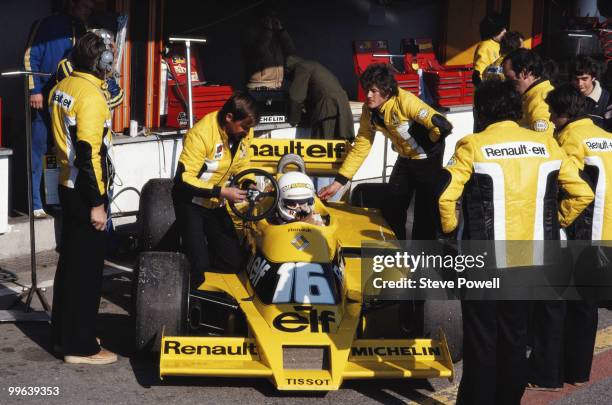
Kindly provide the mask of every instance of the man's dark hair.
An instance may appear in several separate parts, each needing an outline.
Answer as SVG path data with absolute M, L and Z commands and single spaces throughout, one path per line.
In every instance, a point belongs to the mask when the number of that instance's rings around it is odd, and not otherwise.
M 474 96 L 474 107 L 481 125 L 483 128 L 493 123 L 508 120 L 517 121 L 522 118 L 522 103 L 521 96 L 510 82 L 503 82 L 497 79 L 484 81 L 477 89 Z
M 594 78 L 598 78 L 600 73 L 600 67 L 598 63 L 593 59 L 583 55 L 581 55 L 572 60 L 569 67 L 569 74 L 570 78 L 583 75 L 589 75 Z
M 480 23 L 479 27 L 480 31 L 481 40 L 486 40 L 494 37 L 498 35 L 502 32 L 506 25 L 502 16 L 498 13 L 491 13 L 483 18 Z
M 97 62 L 99 58 L 106 49 L 106 46 L 103 39 L 93 32 L 88 32 L 77 41 L 72 51 L 72 55 L 71 57 L 74 69 L 81 72 L 90 73 L 103 79 L 104 73 L 97 67 Z
M 502 64 L 505 64 L 509 59 L 512 64 L 512 69 L 518 76 L 521 72 L 530 73 L 535 77 L 538 78 L 542 76 L 544 69 L 543 63 L 541 57 L 534 51 L 527 49 L 521 48 L 513 51 L 504 57 Z
M 225 118 L 228 113 L 232 113 L 232 121 L 236 121 L 243 120 L 250 117 L 253 121 L 253 125 L 256 125 L 259 121 L 260 115 L 257 108 L 256 101 L 250 94 L 240 91 L 235 91 L 232 95 L 225 103 L 219 112 L 217 118 L 219 124 L 223 126 L 225 122 Z
M 398 84 L 394 76 L 392 68 L 389 64 L 382 63 L 370 64 L 360 77 L 360 83 L 365 92 L 375 86 L 379 89 L 382 97 L 398 96 Z
M 580 91 L 570 84 L 566 83 L 550 91 L 545 100 L 548 104 L 552 112 L 559 116 L 568 118 L 572 120 L 582 117 L 586 115 L 586 97 L 580 93 Z
M 520 33 L 516 31 L 509 31 L 504 34 L 500 43 L 500 52 L 503 56 L 515 50 L 521 48 L 522 43 L 524 40 L 524 36 Z

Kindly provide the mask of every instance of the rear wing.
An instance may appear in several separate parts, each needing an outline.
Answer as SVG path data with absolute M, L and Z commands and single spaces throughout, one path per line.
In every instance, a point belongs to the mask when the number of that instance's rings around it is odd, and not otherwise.
M 301 156 L 304 160 L 306 168 L 306 173 L 312 175 L 331 176 L 335 175 L 346 157 L 348 150 L 348 143 L 343 140 L 298 139 L 281 139 L 255 138 L 251 140 L 250 151 L 250 155 L 251 167 L 265 170 L 271 173 L 276 173 L 277 163 L 284 155 L 292 153 Z

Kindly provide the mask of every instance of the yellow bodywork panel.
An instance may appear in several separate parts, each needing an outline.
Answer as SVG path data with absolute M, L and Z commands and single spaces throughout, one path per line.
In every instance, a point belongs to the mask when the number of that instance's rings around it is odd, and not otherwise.
M 253 138 L 250 144 L 250 166 L 256 168 L 262 169 L 276 175 L 277 163 L 285 154 L 295 154 L 302 157 L 306 166 L 306 172 L 313 175 L 335 175 L 342 164 L 347 154 L 349 145 L 344 141 L 339 140 L 302 139 L 285 139 Z
M 161 344 L 160 367 L 160 376 L 180 376 L 268 377 L 279 390 L 312 390 L 325 391 L 338 389 L 344 379 L 373 378 L 400 378 L 404 377 L 423 378 L 445 377 L 453 378 L 453 366 L 444 335 L 441 331 L 439 339 L 383 339 L 361 340 L 355 338 L 361 314 L 361 303 L 344 298 L 340 305 L 265 305 L 247 292 L 245 275 L 207 273 L 205 282 L 201 289 L 213 291 L 224 291 L 235 298 L 246 317 L 252 338 L 227 337 L 163 336 Z M 315 350 L 325 359 L 319 369 L 302 369 L 289 364 L 288 351 Z M 350 288 L 356 288 L 359 275 L 347 277 L 345 292 Z M 352 259 L 348 259 L 350 266 L 357 265 Z
M 437 339 L 355 339 L 365 322 L 362 312 L 362 278 L 360 249 L 363 242 L 377 242 L 376 247 L 397 248 L 395 236 L 382 217 L 379 210 L 353 207 L 341 202 L 324 204 L 316 198 L 315 211 L 328 221 L 326 226 L 318 226 L 302 222 L 274 225 L 265 220 L 249 223 L 239 230 L 250 249 L 252 260 L 245 270 L 237 274 L 205 273 L 205 281 L 198 290 L 225 293 L 235 300 L 248 325 L 248 337 L 162 336 L 159 376 L 268 377 L 279 390 L 307 390 L 326 391 L 338 389 L 345 379 L 373 378 L 453 378 L 453 366 L 443 332 Z M 265 267 L 259 263 L 276 263 L 278 268 L 287 263 L 334 265 L 334 300 L 312 303 L 310 293 L 298 293 L 295 285 L 287 290 L 292 296 L 291 300 L 274 300 L 254 293 L 253 289 L 263 276 Z M 344 141 L 254 139 L 251 148 L 253 166 L 275 173 L 278 160 L 286 153 L 296 153 L 303 157 L 309 173 L 335 173 L 347 154 Z M 290 285 L 288 281 L 281 282 L 279 269 L 277 285 Z

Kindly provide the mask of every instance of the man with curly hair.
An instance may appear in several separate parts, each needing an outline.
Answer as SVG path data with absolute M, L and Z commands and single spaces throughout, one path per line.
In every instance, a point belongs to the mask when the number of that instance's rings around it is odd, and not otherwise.
M 400 241 L 406 239 L 405 226 L 408 206 L 414 193 L 415 207 L 412 239 L 431 240 L 436 238 L 437 223 L 432 183 L 435 173 L 441 169 L 441 161 L 444 148 L 444 138 L 452 131 L 452 126 L 448 120 L 431 107 L 409 92 L 399 88 L 391 67 L 386 64 L 374 64 L 369 66 L 361 76 L 360 81 L 366 95 L 366 101 L 363 107 L 359 129 L 353 146 L 349 152 L 333 183 L 319 191 L 320 199 L 326 200 L 332 196 L 353 177 L 369 154 L 377 130 L 390 139 L 399 155 L 389 180 L 389 195 L 383 208 L 383 215 Z

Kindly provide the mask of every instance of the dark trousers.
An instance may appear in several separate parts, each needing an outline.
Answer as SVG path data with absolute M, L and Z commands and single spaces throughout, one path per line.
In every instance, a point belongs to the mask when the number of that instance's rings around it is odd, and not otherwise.
M 211 271 L 227 273 L 238 273 L 244 264 L 243 254 L 235 228 L 231 218 L 225 207 L 210 209 L 199 206 L 189 201 L 185 201 L 175 197 L 175 209 L 177 222 L 182 241 L 183 250 L 191 264 L 191 288 L 196 289 L 204 280 L 204 272 Z
M 90 221 L 91 208 L 76 190 L 60 186 L 59 195 L 62 208 L 62 226 L 60 252 L 53 290 L 52 323 L 52 335 L 55 344 L 61 344 L 64 354 L 86 356 L 99 352 L 100 348 L 96 341 L 96 321 L 101 297 L 102 279 L 106 246 L 106 232 L 95 230 Z
M 43 207 L 41 195 L 41 182 L 43 171 L 43 159 L 48 149 L 48 144 L 50 133 L 50 115 L 47 108 L 45 107 L 41 110 L 32 109 L 32 130 L 31 134 L 32 138 L 32 185 L 33 209 L 40 209 Z M 44 100 L 47 100 L 47 94 L 43 94 Z
M 457 404 L 466 405 L 486 405 L 519 404 L 527 382 L 526 340 L 528 304 L 520 301 L 462 301 L 464 344 L 463 374 L 458 393 Z
M 389 224 L 399 240 L 406 240 L 406 230 L 407 210 L 413 195 L 415 196 L 414 218 L 412 234 L 412 240 L 436 240 L 436 231 L 438 227 L 439 217 L 437 209 L 438 204 L 435 198 L 435 179 L 441 168 L 441 155 L 437 154 L 426 159 L 409 159 L 398 157 L 389 180 L 389 195 L 382 210 L 383 217 Z
M 541 301 L 533 303 L 532 312 L 532 323 L 533 347 L 529 360 L 529 382 L 546 388 L 560 388 L 565 383 L 585 382 L 589 380 L 593 356 L 598 318 L 596 301 Z

